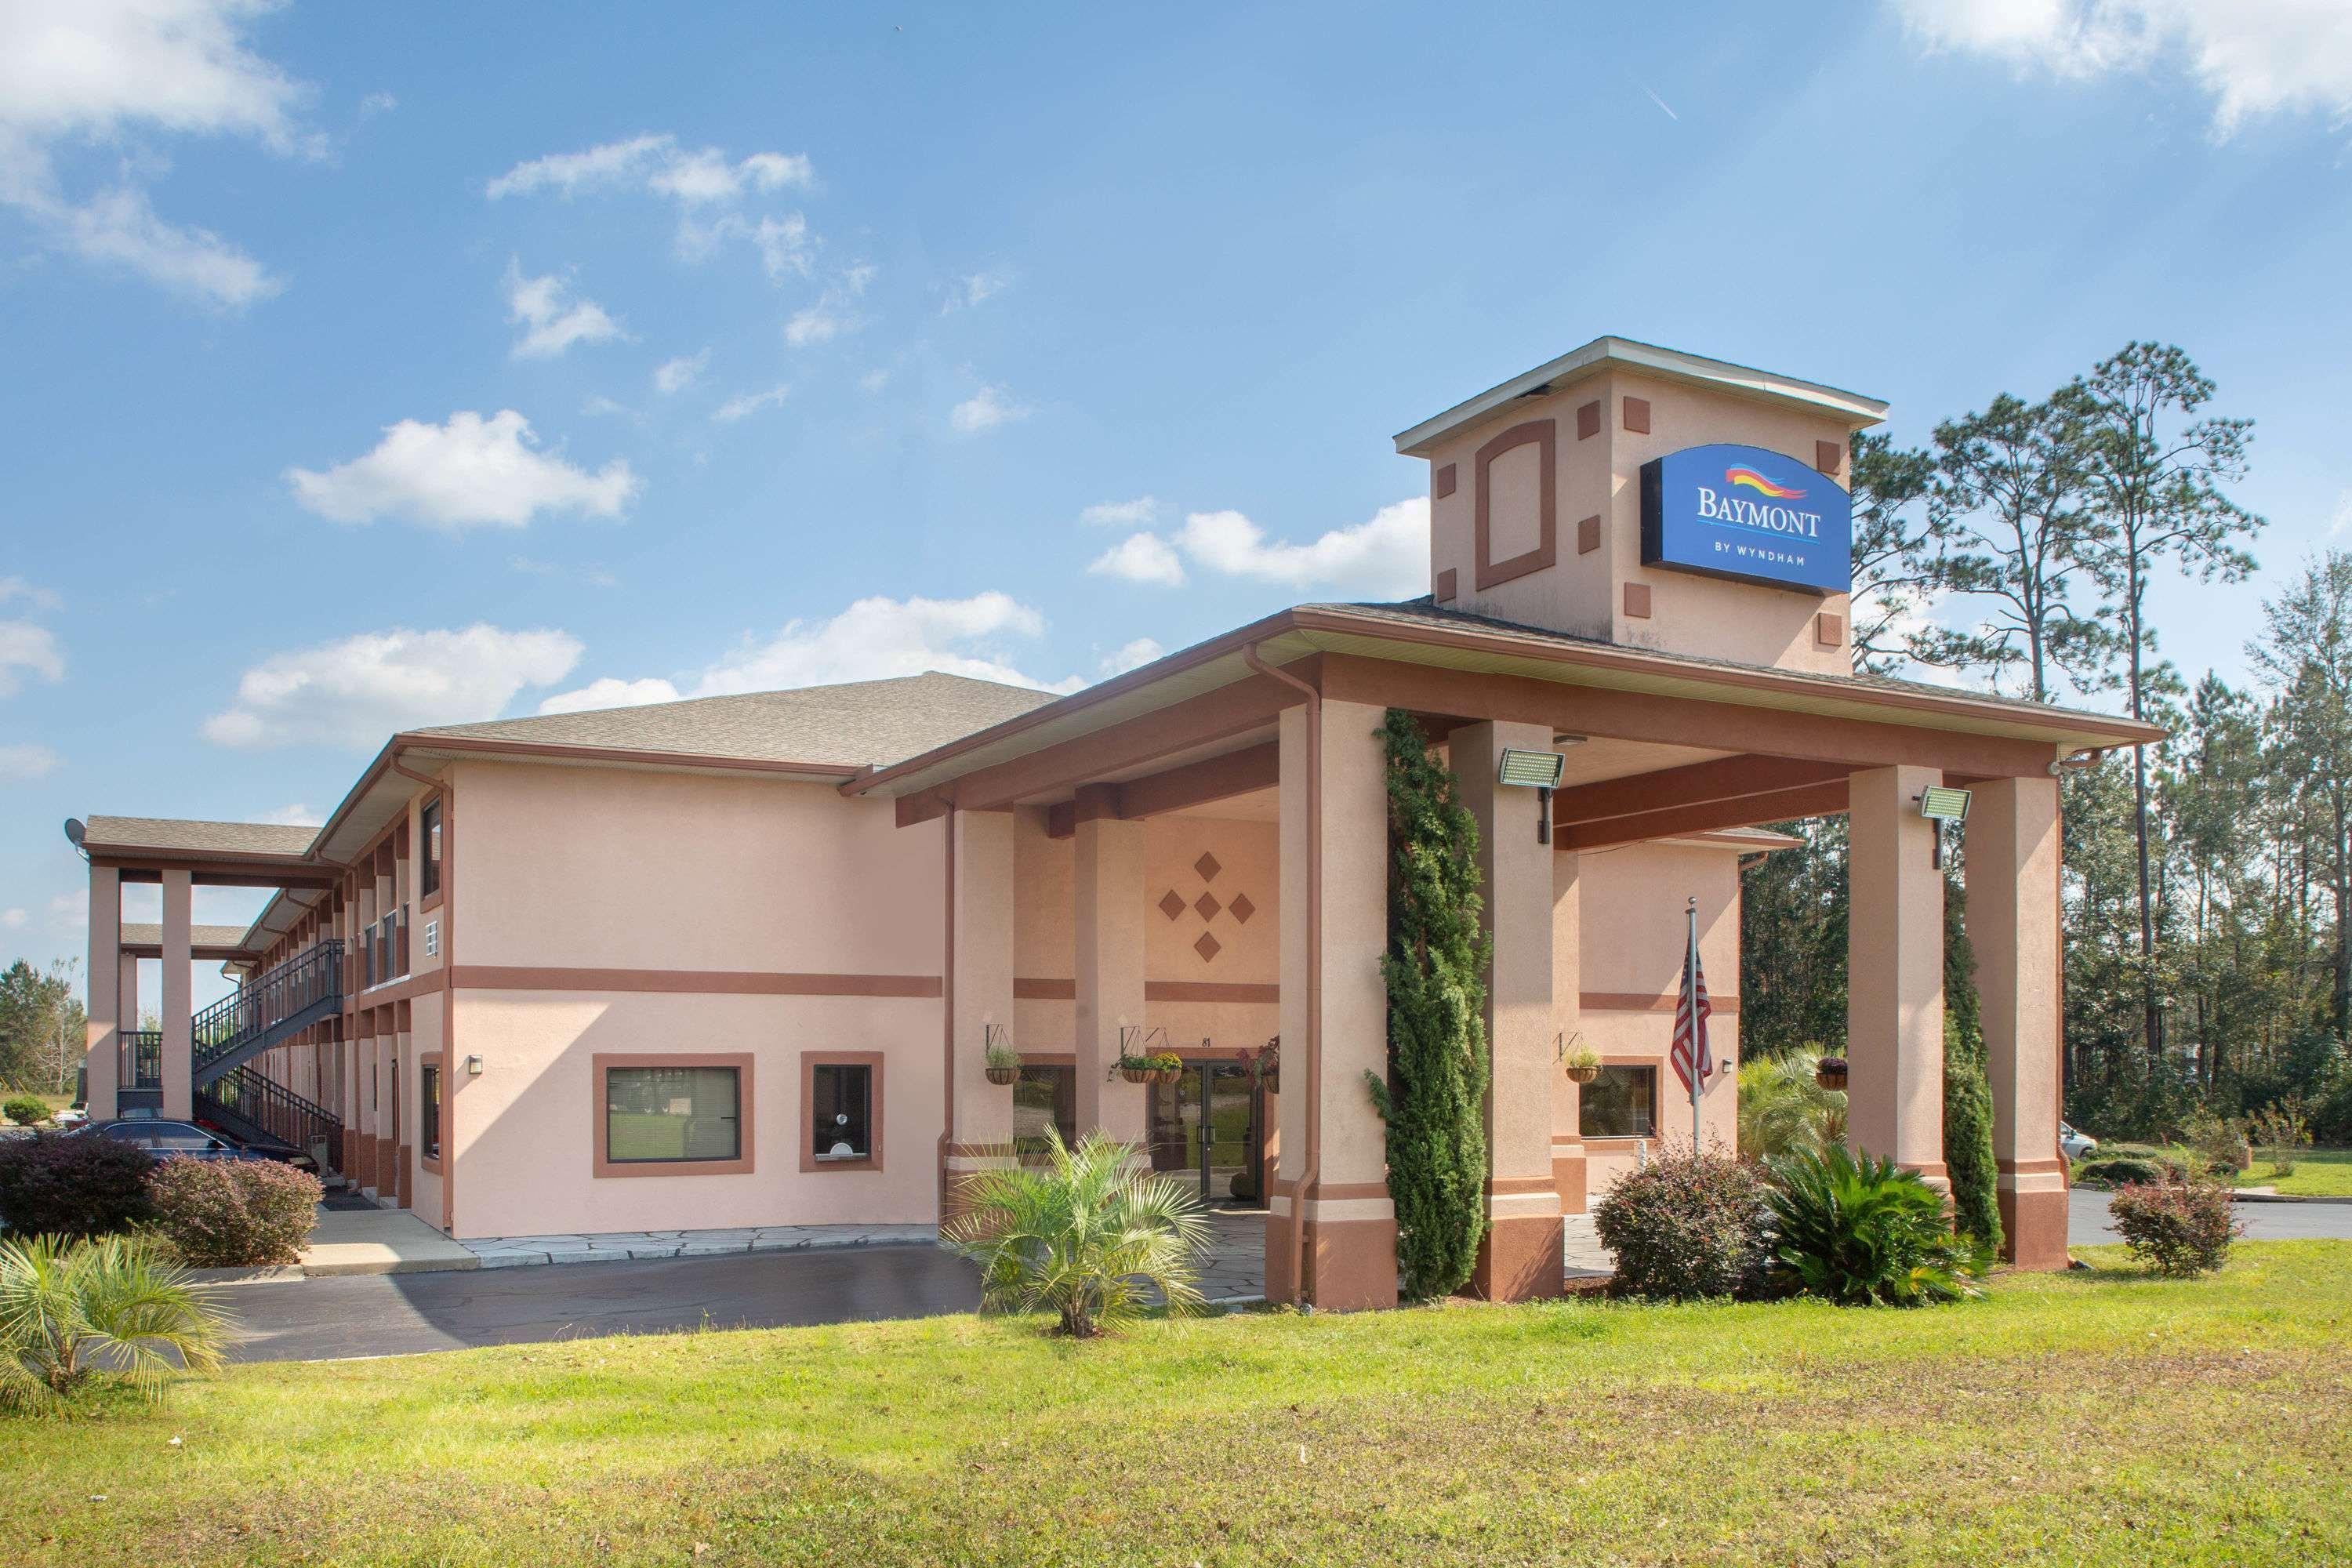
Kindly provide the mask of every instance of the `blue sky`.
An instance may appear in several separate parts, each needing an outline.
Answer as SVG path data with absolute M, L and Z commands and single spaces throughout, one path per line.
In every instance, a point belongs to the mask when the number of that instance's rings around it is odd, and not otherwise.
M 90 812 L 314 821 L 396 726 L 943 668 L 1076 684 L 1292 602 L 1421 592 L 1423 467 L 1392 454 L 1392 432 L 1598 334 L 1620 332 L 1886 397 L 1902 439 L 2005 390 L 2037 395 L 2136 336 L 2181 342 L 2257 428 L 2254 473 L 2237 493 L 2271 520 L 2254 584 L 2158 592 L 2168 653 L 2235 674 L 2261 591 L 2352 520 L 2343 418 L 2351 403 L 2352 10 L 2281 0 L 1888 0 L 1820 6 L 1124 7 L 366 7 L 187 0 L 0 0 L 0 962 L 79 954 L 85 876 L 57 825 Z M 245 919 L 253 897 L 204 898 L 199 919 Z

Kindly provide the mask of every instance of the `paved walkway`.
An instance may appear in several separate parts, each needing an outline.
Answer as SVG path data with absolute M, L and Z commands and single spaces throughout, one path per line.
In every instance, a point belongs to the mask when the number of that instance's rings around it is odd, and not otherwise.
M 887 1225 L 778 1226 L 714 1229 L 529 1236 L 471 1240 L 459 1244 L 486 1268 L 543 1264 L 578 1264 L 711 1257 L 753 1252 L 793 1252 L 879 1246 L 933 1246 L 938 1229 L 929 1224 Z

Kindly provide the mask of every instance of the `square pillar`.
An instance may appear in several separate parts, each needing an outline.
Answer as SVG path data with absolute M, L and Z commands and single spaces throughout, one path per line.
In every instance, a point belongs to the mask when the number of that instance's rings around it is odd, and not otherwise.
M 1947 1184 L 1941 1142 L 1943 1037 L 1943 879 L 1932 861 L 1936 826 L 1918 814 L 1917 796 L 1926 788 L 1942 783 L 1939 770 L 1902 765 L 1852 773 L 1849 782 L 1849 1146 L 1895 1162 L 1941 1187 Z
M 2056 779 L 2030 777 L 1988 781 L 1976 786 L 1967 826 L 1967 924 L 1975 955 L 1994 1115 L 1994 1138 L 2004 1258 L 2020 1268 L 2060 1270 L 2067 1267 L 2067 1168 L 2059 1148 L 2062 938 L 2060 928 L 2060 806 Z
M 1477 821 L 1483 895 L 1482 923 L 1493 941 L 1484 1016 L 1492 1068 L 1485 1114 L 1489 1166 L 1486 1192 L 1488 1230 L 1474 1269 L 1470 1289 L 1488 1300 L 1519 1300 L 1564 1294 L 1563 1240 L 1560 1196 L 1553 1169 L 1554 1081 L 1563 1077 L 1555 1050 L 1553 915 L 1557 892 L 1551 844 L 1538 840 L 1538 824 L 1549 809 L 1543 793 L 1498 782 L 1501 750 L 1551 751 L 1551 727 L 1520 722 L 1483 722 L 1456 728 L 1450 736 L 1450 763 L 1460 781 L 1463 803 Z
M 1553 855 L 1553 1013 L 1555 1031 L 1563 1042 L 1576 1040 L 1581 1026 L 1581 931 L 1580 856 L 1571 851 Z M 1551 1099 L 1553 1115 L 1552 1171 L 1563 1214 L 1583 1214 L 1589 1209 L 1586 1154 L 1580 1133 L 1580 1088 L 1561 1070 L 1554 1074 Z
M 92 865 L 89 870 L 88 964 L 86 970 L 86 1043 L 87 1105 L 91 1121 L 111 1120 L 118 1114 L 120 1030 L 137 1026 L 135 1011 L 125 1023 L 121 1009 L 120 975 L 128 963 L 121 952 L 121 882 L 118 869 Z
M 962 1178 L 976 1171 L 1010 1163 L 1013 1089 L 989 1083 L 984 1075 L 986 1044 L 992 1028 L 1009 1037 L 1013 1018 L 1014 819 L 1013 812 L 954 812 L 947 817 L 950 996 L 945 1048 L 951 1061 L 953 1127 L 941 1152 L 941 1216 L 957 1213 L 957 1195 Z
M 1090 785 L 1078 791 L 1074 836 L 1076 1115 L 1079 1134 L 1095 1130 L 1139 1147 L 1146 1137 L 1149 1085 L 1130 1084 L 1114 1074 L 1123 1029 L 1139 1043 L 1145 1022 L 1145 823 L 1117 820 L 1108 792 Z
M 160 984 L 162 1109 L 164 1118 L 185 1120 L 193 1115 L 192 957 L 192 884 L 189 871 L 168 869 L 162 872 L 162 976 Z
M 1394 1211 L 1388 1194 L 1385 1131 L 1366 1088 L 1365 1074 L 1386 1076 L 1386 990 L 1378 962 L 1386 946 L 1388 851 L 1385 763 L 1378 731 L 1384 711 L 1375 705 L 1327 700 L 1315 725 L 1304 705 L 1284 710 L 1279 723 L 1281 1094 L 1279 1155 L 1266 1231 L 1266 1294 L 1270 1300 L 1290 1300 L 1296 1291 L 1325 1310 L 1392 1307 L 1397 1300 Z

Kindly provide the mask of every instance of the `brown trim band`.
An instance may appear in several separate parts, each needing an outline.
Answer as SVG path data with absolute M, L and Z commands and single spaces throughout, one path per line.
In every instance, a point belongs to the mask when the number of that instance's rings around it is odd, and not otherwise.
M 1586 1011 L 1673 1014 L 1678 1005 L 1678 994 L 1657 994 L 1588 992 L 1580 994 L 1580 1006 Z M 1717 994 L 1710 993 L 1711 1013 L 1717 1015 L 1737 1016 L 1740 1008 L 1737 994 Z
M 2069 1163 L 2061 1159 L 2045 1157 L 2038 1159 L 2012 1160 L 1996 1159 L 1997 1173 L 2008 1175 L 2026 1175 L 2059 1173 L 2072 1169 Z
M 1538 1178 L 1491 1178 L 1484 1184 L 1484 1191 L 1487 1195 L 1503 1196 L 1557 1193 L 1557 1178 L 1549 1175 Z
M 1279 984 L 1263 984 L 1146 980 L 1145 1001 L 1272 1005 L 1279 1002 Z M 1012 984 L 1014 1000 L 1072 1001 L 1076 998 L 1075 980 L 1046 977 L 1016 977 Z
M 458 988 L 480 990 L 561 990 L 634 993 L 829 996 L 938 999 L 944 995 L 943 979 L 938 975 L 883 974 L 466 965 L 452 970 L 452 983 Z

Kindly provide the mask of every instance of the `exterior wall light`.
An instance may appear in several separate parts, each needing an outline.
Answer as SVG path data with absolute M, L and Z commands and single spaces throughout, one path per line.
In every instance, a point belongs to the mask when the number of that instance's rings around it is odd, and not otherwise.
M 1564 774 L 1565 756 L 1556 751 L 1532 751 L 1506 747 L 1501 752 L 1496 776 L 1499 784 L 1537 789 L 1538 800 L 1538 842 L 1543 845 L 1551 843 L 1551 794 Z
M 482 1075 L 484 1068 L 484 1058 L 478 1054 L 467 1056 L 465 1060 L 466 1073 L 470 1077 L 478 1077 Z
M 1945 863 L 1945 825 L 1964 823 L 1972 798 L 1970 790 L 1951 786 L 1928 786 L 1916 798 L 1920 815 L 1931 823 L 1934 836 L 1930 864 L 1940 870 Z

